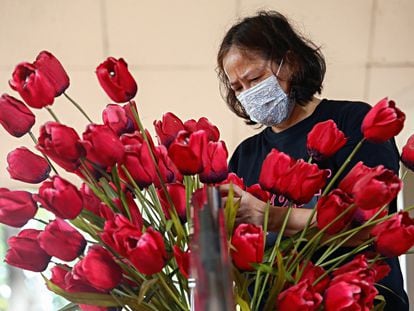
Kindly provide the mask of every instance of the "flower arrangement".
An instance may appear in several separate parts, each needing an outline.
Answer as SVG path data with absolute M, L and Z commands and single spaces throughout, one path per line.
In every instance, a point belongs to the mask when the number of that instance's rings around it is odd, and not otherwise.
M 26 147 L 17 148 L 7 155 L 9 177 L 26 183 L 40 184 L 37 193 L 0 188 L 0 223 L 19 228 L 35 217 L 40 207 L 54 214 L 54 219 L 38 220 L 45 224 L 43 230 L 25 229 L 8 240 L 9 249 L 4 260 L 9 264 L 24 269 L 42 273 L 48 289 L 76 304 L 82 310 L 208 310 L 200 292 L 203 268 L 197 260 L 200 250 L 193 242 L 193 231 L 203 230 L 203 223 L 196 214 L 209 206 L 208 188 L 230 183 L 226 199 L 218 213 L 219 238 L 225 245 L 224 258 L 231 267 L 230 290 L 233 294 L 231 306 L 243 310 L 370 310 L 378 293 L 374 285 L 390 271 L 383 258 L 402 255 L 414 245 L 414 220 L 408 215 L 409 208 L 394 214 L 387 214 L 386 207 L 396 197 L 402 186 L 402 180 L 391 171 L 381 166 L 370 168 L 360 162 L 333 188 L 346 165 L 366 140 L 377 143 L 386 141 L 399 133 L 403 127 L 405 117 L 392 100 L 383 99 L 367 114 L 362 125 L 363 139 L 355 148 L 337 174 L 328 181 L 328 172 L 311 163 L 333 155 L 344 145 L 347 139 L 332 120 L 317 124 L 308 136 L 309 161 L 297 160 L 275 149 L 265 158 L 258 184 L 246 188 L 242 179 L 227 170 L 227 150 L 216 126 L 206 119 L 182 121 L 171 112 L 154 122 L 158 145 L 140 121 L 139 110 L 134 101 L 138 88 L 124 60 L 110 57 L 97 67 L 96 74 L 102 88 L 115 104 L 107 105 L 102 114 L 102 124 L 95 124 L 66 92 L 70 84 L 69 77 L 59 61 L 50 52 L 42 51 L 33 63 L 24 62 L 17 65 L 9 83 L 24 101 L 3 93 L 0 99 L 0 122 L 8 133 L 16 137 L 30 135 L 38 152 Z M 233 184 L 267 203 L 264 226 L 246 223 L 235 223 L 240 200 L 234 193 Z M 63 94 L 86 117 L 88 124 L 81 136 L 72 128 L 59 122 L 51 108 L 55 98 Z M 285 196 L 291 202 L 276 240 L 272 246 L 266 247 L 268 212 L 273 194 Z M 291 210 L 311 200 L 321 188 L 323 192 L 304 229 L 289 238 L 282 238 Z M 368 238 L 343 256 L 330 258 L 335 251 L 363 230 L 369 230 Z M 36 117 L 28 107 L 36 109 L 47 109 L 54 120 L 41 125 L 38 137 L 31 132 Z M 411 136 L 402 152 L 402 161 L 410 170 L 414 170 L 414 136 Z M 78 187 L 63 178 L 54 165 L 80 178 L 82 184 Z M 321 244 L 327 248 L 315 262 L 313 256 Z M 373 253 L 362 253 L 374 244 Z M 50 276 L 43 274 L 49 268 Z

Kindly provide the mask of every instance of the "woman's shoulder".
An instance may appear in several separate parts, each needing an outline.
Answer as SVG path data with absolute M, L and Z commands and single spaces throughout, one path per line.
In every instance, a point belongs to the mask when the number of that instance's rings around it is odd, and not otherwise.
M 360 101 L 341 100 L 323 99 L 320 104 L 323 112 L 340 115 L 345 113 L 346 114 L 355 114 L 353 113 L 361 114 L 365 114 L 372 108 L 368 103 Z

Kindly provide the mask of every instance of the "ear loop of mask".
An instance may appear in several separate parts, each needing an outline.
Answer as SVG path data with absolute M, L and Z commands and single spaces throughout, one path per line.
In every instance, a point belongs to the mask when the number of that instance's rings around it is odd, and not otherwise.
M 278 76 L 283 64 L 283 59 L 284 61 L 283 57 L 279 65 L 279 67 L 277 71 L 275 76 L 278 77 Z

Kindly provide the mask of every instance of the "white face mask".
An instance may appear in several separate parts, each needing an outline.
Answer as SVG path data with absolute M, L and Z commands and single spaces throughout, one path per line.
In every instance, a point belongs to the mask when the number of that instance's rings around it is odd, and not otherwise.
M 293 109 L 294 105 L 289 99 L 287 95 L 280 86 L 276 77 L 277 76 L 282 65 L 283 59 L 276 74 L 277 75 L 272 75 L 254 86 L 240 93 L 237 98 L 249 116 L 252 121 L 268 126 L 271 126 L 279 124 L 286 120 L 290 115 Z

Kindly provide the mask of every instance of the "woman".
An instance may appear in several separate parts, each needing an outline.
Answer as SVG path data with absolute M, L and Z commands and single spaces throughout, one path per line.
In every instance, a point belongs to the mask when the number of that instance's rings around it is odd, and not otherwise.
M 245 120 L 247 124 L 257 124 L 267 126 L 260 133 L 245 140 L 237 148 L 230 161 L 229 168 L 243 179 L 247 186 L 257 183 L 262 163 L 267 154 L 274 148 L 296 158 L 308 159 L 306 144 L 307 135 L 314 125 L 319 122 L 332 119 L 348 138 L 347 144 L 331 158 L 317 165 L 335 173 L 362 137 L 360 129 L 362 120 L 371 107 L 362 102 L 338 101 L 317 98 L 313 95 L 321 92 L 325 69 L 325 61 L 319 49 L 312 42 L 296 33 L 284 16 L 276 12 L 261 12 L 254 16 L 246 18 L 229 29 L 222 42 L 218 55 L 218 72 L 227 104 L 234 113 Z M 365 143 L 349 167 L 360 161 L 371 167 L 381 164 L 397 173 L 399 169 L 399 156 L 394 140 L 381 144 Z M 379 293 L 386 297 L 387 309 L 400 310 L 408 310 L 408 298 L 403 289 L 401 272 L 397 258 L 393 258 L 388 261 L 392 271 L 381 283 L 395 293 L 378 286 Z M 242 199 L 236 221 L 263 225 L 265 203 L 239 188 L 235 186 L 235 194 Z M 305 225 L 311 213 L 309 208 L 293 209 L 287 225 L 286 234 L 291 235 L 302 229 Z M 285 202 L 279 200 L 270 208 L 269 231 L 278 232 L 287 209 L 282 206 Z M 395 212 L 396 206 L 394 201 L 390 208 L 391 212 Z M 315 200 L 312 201 L 305 207 L 313 207 Z M 222 186 L 222 192 L 226 191 L 229 186 Z M 354 245 L 358 245 L 358 240 L 353 240 Z

